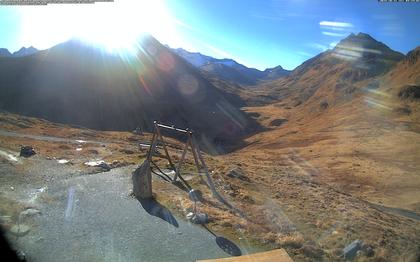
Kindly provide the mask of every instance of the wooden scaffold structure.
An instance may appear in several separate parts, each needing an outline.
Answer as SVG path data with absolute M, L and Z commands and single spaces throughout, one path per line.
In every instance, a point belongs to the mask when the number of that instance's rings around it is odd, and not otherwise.
M 212 192 L 213 196 L 226 204 L 228 204 L 226 200 L 217 192 L 213 181 L 211 177 L 203 156 L 200 151 L 192 131 L 188 129 L 182 129 L 158 123 L 159 122 L 154 121 L 154 128 L 152 138 L 146 159 L 144 161 L 133 173 L 133 191 L 136 197 L 140 199 L 153 198 L 152 181 L 152 172 L 166 180 L 174 183 L 178 183 L 181 181 L 188 190 L 189 197 L 194 203 L 194 214 L 196 211 L 196 202 L 201 200 L 201 192 L 197 190 L 192 189 L 183 177 L 181 173 L 182 167 L 185 162 L 188 151 L 191 151 L 197 171 L 199 175 L 204 174 L 207 179 L 206 183 Z M 185 144 L 184 144 L 181 157 L 176 166 L 169 153 L 167 143 L 162 135 L 162 129 L 180 134 L 186 136 Z M 171 177 L 160 169 L 153 161 L 153 157 L 157 150 L 159 144 L 163 150 L 170 167 L 174 173 L 173 177 Z M 151 165 L 154 165 L 161 174 L 157 173 L 152 170 Z

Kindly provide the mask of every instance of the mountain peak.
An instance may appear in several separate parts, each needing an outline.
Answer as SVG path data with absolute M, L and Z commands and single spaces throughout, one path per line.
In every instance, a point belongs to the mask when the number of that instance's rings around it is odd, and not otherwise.
M 360 32 L 357 34 L 351 33 L 350 35 L 343 39 L 337 44 L 333 50 L 333 54 L 337 57 L 353 61 L 361 59 L 372 61 L 378 58 L 387 60 L 398 61 L 403 59 L 404 55 L 391 49 L 383 43 L 378 41 L 368 34 Z
M 348 45 L 354 45 L 367 47 L 370 46 L 385 46 L 384 44 L 378 41 L 368 34 L 360 32 L 356 35 L 357 34 L 352 33 L 348 36 L 340 41 L 340 42 L 335 46 L 339 48 Z
M 373 37 L 366 33 L 360 32 L 356 35 L 356 37 L 361 38 L 369 39 L 374 40 L 376 41 Z
M 18 57 L 26 56 L 34 54 L 34 53 L 38 52 L 38 49 L 34 48 L 35 47 L 31 46 L 27 48 L 25 47 L 20 48 L 19 50 L 13 53 L 13 56 Z
M 9 50 L 5 48 L 0 48 L 0 57 L 9 57 L 13 55 L 9 52 Z

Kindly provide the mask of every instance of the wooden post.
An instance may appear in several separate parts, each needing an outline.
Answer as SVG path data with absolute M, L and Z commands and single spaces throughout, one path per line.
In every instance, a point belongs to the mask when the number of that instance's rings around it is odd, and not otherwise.
M 154 153 L 157 143 L 157 136 L 155 130 L 154 131 L 150 145 L 149 151 L 147 155 L 146 159 L 132 174 L 133 192 L 138 199 L 145 199 L 153 197 L 152 190 L 152 180 L 151 173 L 150 162 Z
M 211 178 L 206 164 L 205 163 L 203 156 L 202 157 L 199 147 L 198 149 L 198 144 L 195 143 L 194 137 L 191 136 L 191 143 L 193 146 L 193 151 L 195 151 L 200 161 L 201 165 L 205 172 L 207 178 L 208 184 L 214 196 L 220 199 L 222 199 L 224 200 L 222 196 L 217 192 L 214 184 Z
M 179 176 L 179 173 L 181 169 L 181 167 L 185 159 L 186 154 L 188 150 L 189 142 L 190 139 L 189 136 L 185 145 L 185 147 L 182 154 L 181 158 L 175 171 L 175 175 L 173 181 L 176 181 L 178 176 Z
M 158 138 L 162 141 L 163 148 L 164 150 L 170 165 L 175 172 L 175 175 L 177 172 L 175 165 L 172 162 L 166 146 L 166 144 L 163 137 L 160 132 L 159 127 L 159 126 L 155 121 L 155 127 L 157 134 Z
M 153 197 L 152 190 L 152 181 L 151 174 L 150 163 L 148 159 L 146 159 L 142 164 L 142 165 L 135 170 L 132 175 L 133 185 L 133 191 L 135 195 L 138 199 L 144 199 L 151 198 Z

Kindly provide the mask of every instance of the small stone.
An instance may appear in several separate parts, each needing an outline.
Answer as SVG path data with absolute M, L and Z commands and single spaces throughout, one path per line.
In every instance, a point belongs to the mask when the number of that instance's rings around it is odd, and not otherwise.
M 191 220 L 194 215 L 194 213 L 193 212 L 189 212 L 186 216 L 187 219 L 190 220 Z
M 373 257 L 375 253 L 372 247 L 367 247 L 365 251 L 364 251 L 367 257 Z
M 208 223 L 208 215 L 204 213 L 196 213 L 198 214 L 194 214 L 192 218 L 190 220 L 192 223 L 197 224 L 204 224 Z
M 29 226 L 24 224 L 19 224 L 21 225 L 15 225 L 11 227 L 10 232 L 14 235 L 18 236 L 18 237 L 26 235 L 30 230 L 30 228 Z
M 103 162 L 99 164 L 98 167 L 100 167 L 105 170 L 107 171 L 111 170 L 110 164 L 109 166 L 107 163 Z
M 374 252 L 375 254 L 373 247 L 371 245 L 364 243 L 363 243 L 361 247 L 361 249 L 367 257 L 371 257 L 374 256 Z
M 41 211 L 40 211 L 36 209 L 30 208 L 28 209 L 27 209 L 21 212 L 20 215 L 21 216 L 32 216 L 36 215 L 41 214 Z
M 357 254 L 357 250 L 358 252 L 361 248 L 361 244 L 362 244 L 360 240 L 356 240 L 354 241 L 343 249 L 343 254 L 345 259 L 353 259 Z
M 20 261 L 26 261 L 26 254 L 22 251 L 20 250 L 16 252 L 17 256 L 18 257 Z
M 9 223 L 12 221 L 11 216 L 0 216 L 0 224 L 4 224 Z
M 227 175 L 227 176 L 232 178 L 236 178 L 240 180 L 249 182 L 250 180 L 245 174 L 244 176 L 244 172 L 239 168 L 235 168 L 235 169 L 230 170 Z

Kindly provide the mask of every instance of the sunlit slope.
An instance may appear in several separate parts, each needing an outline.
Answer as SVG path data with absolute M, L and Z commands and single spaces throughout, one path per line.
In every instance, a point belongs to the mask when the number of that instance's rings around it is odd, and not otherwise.
M 284 100 L 287 98 L 288 105 L 292 107 L 307 103 L 319 103 L 321 99 L 326 102 L 339 102 L 336 98 L 347 99 L 355 91 L 352 84 L 356 82 L 386 73 L 393 66 L 404 57 L 402 54 L 394 51 L 382 43 L 363 33 L 360 33 L 356 35 L 352 34 L 338 43 L 334 49 L 326 51 L 306 61 L 295 69 L 288 77 L 261 85 L 259 89 L 266 92 L 266 95 L 271 97 L 271 102 L 279 99 Z
M 31 56 L 20 58 L 0 58 L 0 108 L 16 113 L 43 118 L 56 122 L 81 125 L 92 128 L 106 130 L 130 130 L 139 126 L 149 131 L 154 120 L 183 127 L 189 127 L 203 134 L 202 141 L 221 143 L 230 138 L 237 138 L 254 129 L 255 122 L 240 111 L 235 103 L 239 99 L 232 95 L 226 96 L 224 92 L 213 85 L 194 68 L 182 59 L 172 53 L 151 36 L 147 36 L 139 43 L 137 56 L 122 53 L 118 54 L 111 54 L 87 45 L 76 40 L 72 40 Z
M 419 101 L 418 88 L 420 76 L 419 71 L 419 53 L 418 48 L 404 57 L 366 35 L 351 36 L 337 45 L 335 49 L 321 54 L 300 66 L 286 79 L 267 84 L 261 88 L 268 94 L 278 93 L 279 99 L 271 105 L 247 108 L 260 122 L 271 130 L 254 136 L 248 141 L 253 144 L 240 152 L 245 156 L 249 155 L 253 157 L 257 155 L 280 165 L 294 165 L 300 168 L 303 174 L 328 183 L 368 200 L 386 205 L 420 211 L 420 182 L 418 178 L 420 147 Z

